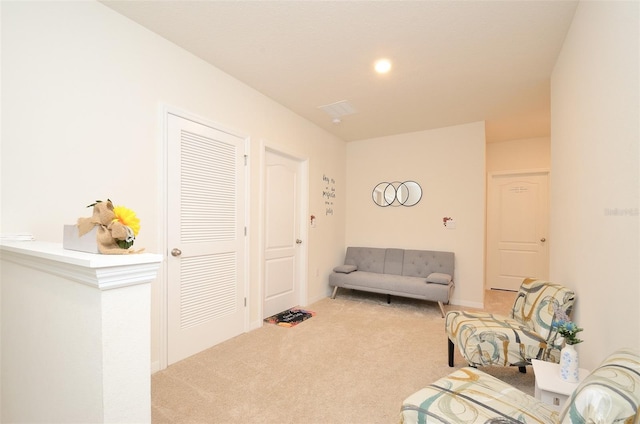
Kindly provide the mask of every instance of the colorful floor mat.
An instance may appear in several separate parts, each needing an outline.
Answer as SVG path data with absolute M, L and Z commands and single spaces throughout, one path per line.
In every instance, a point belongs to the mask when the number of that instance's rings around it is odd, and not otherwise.
M 274 324 L 285 327 L 292 327 L 314 316 L 315 316 L 315 312 L 307 310 L 296 308 L 292 308 L 267 318 L 263 320 L 268 323 Z

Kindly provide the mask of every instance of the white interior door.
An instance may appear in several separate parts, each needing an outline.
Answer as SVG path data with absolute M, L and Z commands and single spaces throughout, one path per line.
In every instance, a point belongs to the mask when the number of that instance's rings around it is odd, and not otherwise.
M 167 125 L 168 218 L 167 233 L 168 253 L 167 276 L 167 361 L 171 364 L 237 335 L 245 330 L 244 256 L 245 249 L 244 218 L 245 190 L 244 139 L 169 113 Z
M 495 174 L 490 176 L 488 191 L 487 256 L 487 287 L 496 289 L 517 290 L 525 277 L 547 279 L 549 266 L 547 233 L 548 229 L 548 172 L 532 172 L 520 174 Z
M 301 276 L 300 262 L 301 240 L 299 236 L 301 187 L 300 180 L 300 162 L 286 156 L 267 150 L 265 158 L 265 221 L 264 286 L 263 319 L 299 304 L 299 296 Z

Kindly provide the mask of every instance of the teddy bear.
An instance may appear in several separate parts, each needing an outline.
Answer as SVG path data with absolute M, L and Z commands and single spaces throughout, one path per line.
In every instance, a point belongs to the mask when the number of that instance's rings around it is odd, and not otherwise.
M 133 236 L 132 230 L 117 220 L 114 211 L 114 207 L 111 201 L 100 201 L 88 206 L 93 206 L 93 215 L 89 218 L 79 218 L 77 224 L 80 238 L 81 237 L 91 231 L 94 227 L 98 226 L 97 235 L 97 240 L 98 250 L 103 254 L 121 254 L 138 253 L 143 250 L 135 250 L 121 247 L 118 242 L 127 240 L 132 240 Z

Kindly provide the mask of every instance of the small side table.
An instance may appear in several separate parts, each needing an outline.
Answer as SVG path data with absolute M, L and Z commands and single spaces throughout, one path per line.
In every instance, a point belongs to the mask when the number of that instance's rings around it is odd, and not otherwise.
M 560 410 L 581 381 L 588 375 L 589 371 L 581 368 L 579 370 L 579 383 L 570 383 L 560 379 L 559 364 L 533 359 L 531 360 L 535 378 L 535 398 Z

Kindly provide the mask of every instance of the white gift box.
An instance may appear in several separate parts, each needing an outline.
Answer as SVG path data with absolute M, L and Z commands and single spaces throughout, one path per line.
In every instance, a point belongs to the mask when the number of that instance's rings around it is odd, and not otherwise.
M 100 252 L 97 245 L 97 233 L 98 227 L 94 226 L 90 231 L 82 236 L 79 236 L 79 230 L 77 225 L 64 225 L 63 242 L 63 248 L 65 249 L 99 254 Z

